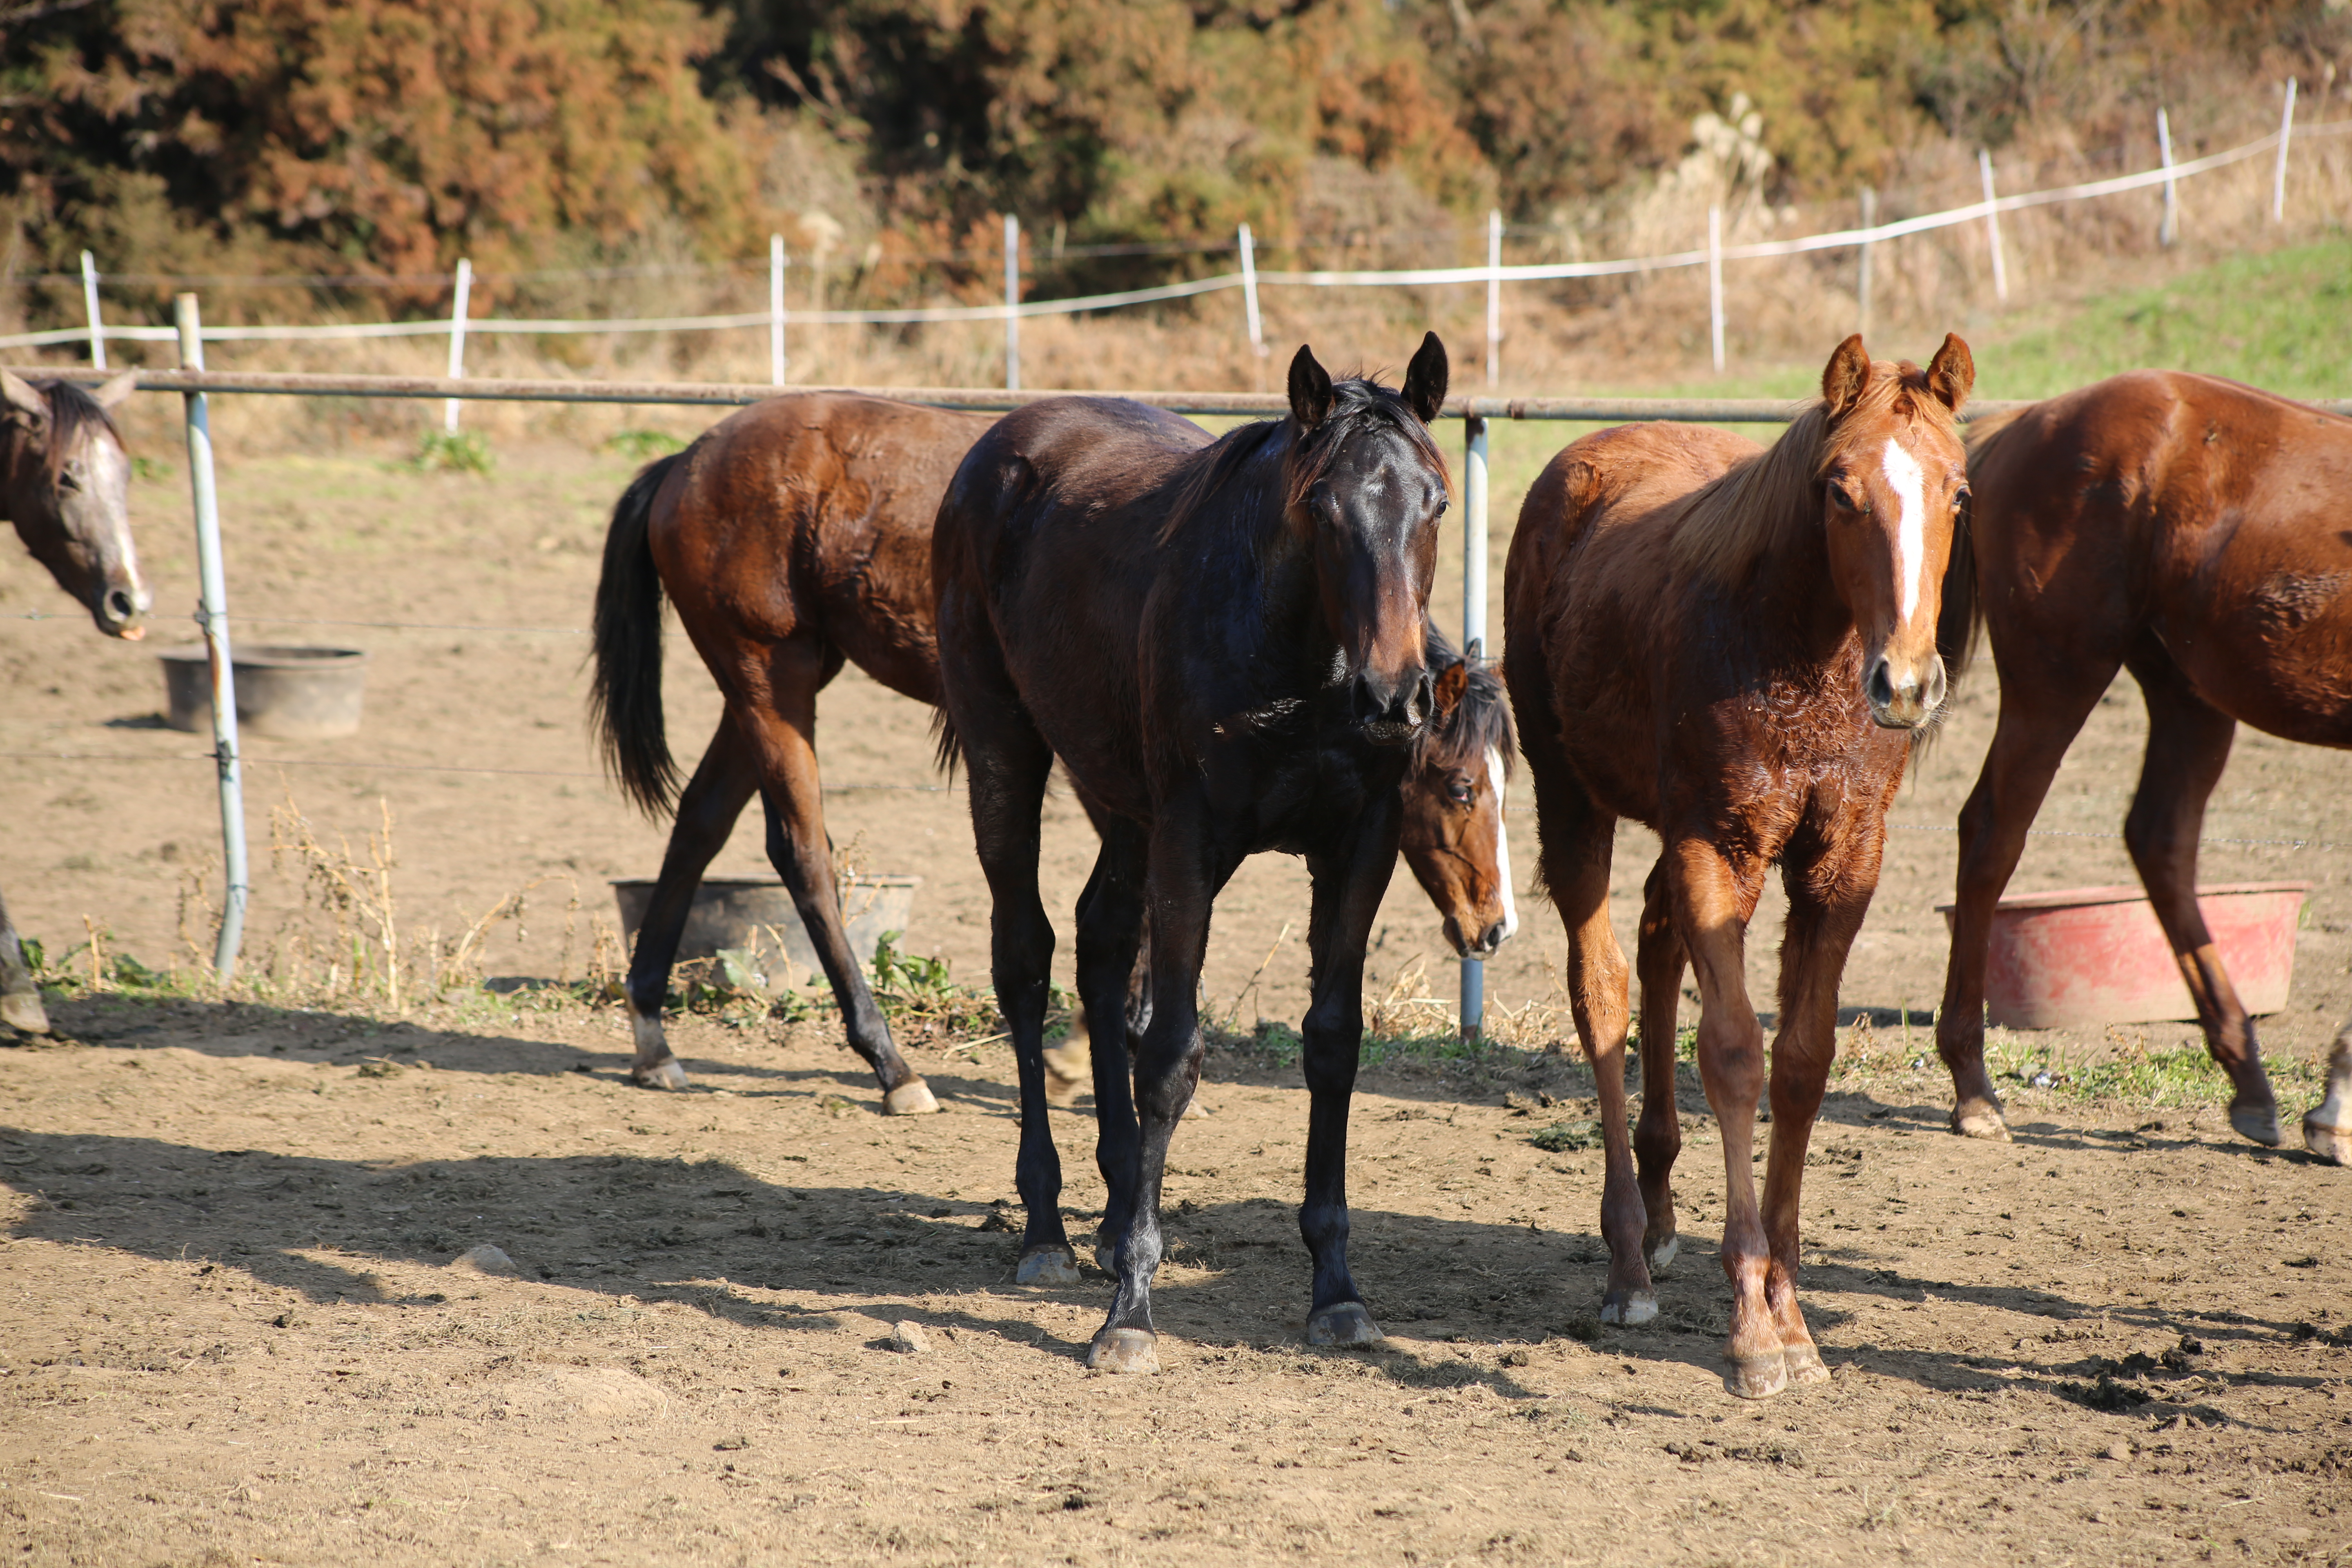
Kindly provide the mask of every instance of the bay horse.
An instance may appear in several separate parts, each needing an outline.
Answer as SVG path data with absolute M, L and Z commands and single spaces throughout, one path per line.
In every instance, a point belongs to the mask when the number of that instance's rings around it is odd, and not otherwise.
M 1916 736 L 1937 717 L 1948 684 L 1937 641 L 1940 588 L 1967 484 L 1957 414 L 1974 381 L 1968 347 L 1949 335 L 1927 367 L 1870 361 L 1858 333 L 1837 347 L 1812 403 L 1771 448 L 1710 428 L 1669 423 L 1621 426 L 1580 438 L 1551 459 L 1525 500 L 1506 569 L 1506 673 L 1536 792 L 1541 878 L 1567 928 L 1571 1011 L 1598 1085 L 1606 1161 L 1601 1228 L 1612 1252 L 1601 1321 L 1638 1324 L 1656 1315 L 1653 1279 L 1678 1247 L 1669 1174 L 1681 1141 L 1674 1091 L 1679 992 L 1685 961 L 1695 969 L 1701 998 L 1696 1065 L 1722 1134 L 1728 1194 L 1720 1258 L 1734 1289 L 1726 1386 L 1749 1398 L 1827 1376 L 1797 1301 L 1800 1194 L 1806 1151 L 1832 1057 L 1841 970 L 1877 881 L 1887 812 Z M 1640 1127 L 1628 1140 L 1624 1080 L 1628 973 L 1607 912 L 1613 827 L 1621 817 L 1649 825 L 1664 849 L 1648 880 L 1637 951 L 1643 1094 Z M 1771 1145 L 1760 1211 L 1752 1176 L 1753 1122 L 1767 1073 L 1764 1036 L 1744 980 L 1744 940 L 1769 868 L 1778 861 L 1790 902 L 1769 1069 Z
M 676 820 L 625 982 L 635 1045 L 631 1078 L 652 1088 L 682 1088 L 687 1076 L 665 1040 L 660 1014 L 695 889 L 755 791 L 767 812 L 769 855 L 792 895 L 842 1011 L 850 1047 L 877 1070 L 888 1112 L 928 1111 L 936 1101 L 897 1050 L 842 928 L 814 741 L 818 693 L 851 660 L 888 689 L 934 707 L 940 701 L 929 561 L 932 521 L 958 459 L 997 418 L 836 393 L 806 393 L 768 399 L 729 416 L 686 449 L 646 465 L 614 506 L 595 604 L 592 716 L 609 769 L 631 800 L 656 815 L 676 799 Z M 1460 702 L 1416 744 L 1402 796 L 1405 857 L 1443 917 L 1447 941 L 1464 956 L 1488 956 L 1516 928 L 1503 816 L 1506 771 L 1517 749 L 1498 679 L 1474 661 L 1463 661 L 1430 629 L 1438 668 L 1461 667 Z M 727 708 L 691 779 L 679 794 L 660 698 L 661 605 L 666 593 L 721 690 Z
M 1954 1130 L 1975 1137 L 2007 1138 L 2000 1101 L 1983 1065 L 1983 991 L 1990 918 L 2063 754 L 2121 667 L 2140 687 L 2149 722 L 2144 767 L 2125 825 L 2125 841 L 2189 988 L 2210 1055 L 2232 1080 L 2229 1119 L 2238 1133 L 2265 1146 L 2281 1142 L 2276 1108 L 2253 1028 L 2200 912 L 2194 888 L 2202 816 L 2241 721 L 2293 742 L 2352 748 L 2352 420 L 2231 382 L 2186 372 L 2132 372 L 1979 424 L 1969 432 L 1973 600 L 1947 599 L 1957 633 L 1987 630 L 2000 682 L 1997 732 L 1959 819 L 1956 906 L 1937 1046 L 1955 1081 Z M 2352 1153 L 2352 1035 L 2335 1047 L 2326 1102 L 2304 1118 L 2306 1146 L 2339 1164 Z
M 1125 1030 L 1094 1030 L 1098 1165 L 1109 1192 L 1101 1232 L 1118 1276 L 1111 1309 L 1087 1357 L 1094 1369 L 1142 1373 L 1159 1366 L 1149 1289 L 1163 1248 L 1158 1212 L 1167 1150 L 1202 1069 L 1197 991 L 1214 895 L 1251 852 L 1300 853 L 1311 874 L 1312 1001 L 1301 1031 L 1310 1110 L 1300 1231 L 1314 1261 L 1309 1343 L 1369 1344 L 1381 1336 L 1346 1265 L 1345 1139 L 1362 1028 L 1362 970 L 1368 934 L 1397 858 L 1407 751 L 1440 700 L 1425 646 L 1426 610 L 1450 477 L 1426 426 L 1443 407 L 1446 352 L 1433 332 L 1412 358 L 1401 393 L 1363 378 L 1335 382 L 1305 347 L 1289 366 L 1287 418 L 1245 425 L 1215 440 L 1188 421 L 1134 402 L 1081 395 L 1044 400 L 1005 417 L 966 454 L 940 507 L 932 559 L 945 702 L 941 752 L 966 766 L 976 844 L 992 897 L 992 978 L 1018 1061 L 1023 1122 L 1015 1180 L 1026 1208 L 1024 1275 L 1066 1267 L 1071 1252 L 1058 1210 L 1059 1163 L 1047 1124 L 1042 1033 L 1055 932 L 1038 897 L 1039 808 L 1057 757 L 1101 835 L 1101 851 L 1077 906 L 1077 984 L 1089 1018 L 1120 1017 L 1149 919 L 1149 1017 L 1134 1044 L 1131 1087 Z
M 35 384 L 0 369 L 0 502 L 26 548 L 65 591 L 82 603 L 102 633 L 129 640 L 140 639 L 152 598 L 139 572 L 127 510 L 131 462 L 110 413 L 136 390 L 136 373 L 124 373 L 89 391 L 64 380 Z M 4 900 L 0 902 L 0 1026 L 31 1036 L 48 1032 L 48 1021 Z

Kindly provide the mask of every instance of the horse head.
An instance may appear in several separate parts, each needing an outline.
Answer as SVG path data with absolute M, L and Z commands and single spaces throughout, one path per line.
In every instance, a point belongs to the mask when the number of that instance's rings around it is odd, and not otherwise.
M 1974 382 L 1973 360 L 1964 341 L 1949 333 L 1925 371 L 1911 363 L 1872 363 L 1856 333 L 1842 342 L 1826 365 L 1822 382 L 1824 428 L 1817 470 L 1832 578 L 1864 642 L 1864 693 L 1875 723 L 1888 729 L 1916 730 L 1936 717 L 1948 693 L 1948 674 L 1937 645 L 1940 587 L 1969 490 L 1957 416 Z
M 144 636 L 142 619 L 152 600 L 139 571 L 127 510 L 131 462 L 109 412 L 135 390 L 136 374 L 126 373 L 89 392 L 68 382 L 53 382 L 41 388 L 0 369 L 0 499 L 30 552 L 48 569 L 59 585 L 88 607 L 100 631 L 133 641 Z
M 1411 741 L 1433 714 L 1433 685 L 1423 634 L 1434 566 L 1438 520 L 1448 505 L 1449 485 L 1444 464 L 1426 426 L 1443 406 L 1448 376 L 1445 350 L 1433 331 L 1412 359 L 1402 393 L 1360 378 L 1336 383 L 1303 345 L 1289 368 L 1288 389 L 1294 424 L 1286 514 L 1309 545 L 1326 631 L 1339 651 L 1339 679 L 1348 684 L 1350 717 L 1367 739 L 1388 745 Z
M 1505 821 L 1505 794 L 1517 742 L 1501 680 L 1472 656 L 1459 659 L 1432 626 L 1426 639 L 1440 671 L 1433 684 L 1437 717 L 1412 742 L 1403 788 L 1401 849 L 1414 876 L 1442 914 L 1446 941 L 1462 958 L 1487 958 L 1517 931 L 1517 918 Z

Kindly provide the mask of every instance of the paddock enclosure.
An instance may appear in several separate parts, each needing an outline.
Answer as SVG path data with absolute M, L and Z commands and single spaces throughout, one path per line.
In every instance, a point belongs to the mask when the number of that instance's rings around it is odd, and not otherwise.
M 1292 1219 L 1306 1103 L 1284 1034 L 1305 1003 L 1303 870 L 1255 859 L 1220 901 L 1203 992 L 1220 1040 L 1171 1156 L 1160 1378 L 1114 1381 L 1081 1370 L 1110 1286 L 1016 1289 L 1010 1052 L 982 1034 L 902 1038 L 947 1114 L 887 1123 L 827 1012 L 790 1023 L 723 1009 L 674 1026 L 695 1090 L 631 1090 L 626 1013 L 545 987 L 457 987 L 388 1008 L 380 994 L 219 1001 L 115 979 L 56 1000 L 58 1037 L 0 1052 L 9 1325 L 0 1336 L 0 1542 L 30 1563 L 297 1562 L 1192 1561 L 2340 1562 L 2352 1548 L 2338 1506 L 2352 1450 L 2342 1173 L 2234 1139 L 2191 1024 L 1991 1037 L 2016 1142 L 1952 1139 L 1931 1038 L 1956 815 L 1992 729 L 1988 659 L 1896 804 L 1885 877 L 1847 970 L 1839 1068 L 1815 1142 L 1803 1288 L 1832 1382 L 1753 1409 L 1723 1394 L 1717 1357 L 1729 1297 L 1712 1252 L 1722 1214 L 1710 1121 L 1685 1068 L 1684 1249 L 1647 1329 L 1602 1329 L 1591 1087 L 1565 1045 L 1558 919 L 1536 902 L 1486 971 L 1487 1047 L 1449 1044 L 1455 975 L 1420 889 L 1393 882 L 1370 957 L 1379 1029 L 1354 1115 L 1356 1271 L 1391 1342 L 1377 1352 L 1311 1352 L 1299 1342 L 1306 1261 Z M 290 797 L 321 838 L 364 847 L 387 805 L 400 926 L 457 930 L 534 879 L 523 914 L 491 930 L 491 977 L 586 975 L 614 876 L 650 874 L 665 837 L 598 778 L 582 719 L 585 615 L 605 520 L 632 459 L 552 445 L 501 450 L 492 475 L 414 474 L 362 451 L 224 461 L 219 490 L 236 635 L 353 642 L 374 656 L 363 729 L 339 742 L 242 742 L 256 883 L 243 959 L 249 981 L 301 959 L 301 866 L 270 851 L 269 808 Z M 215 804 L 205 741 L 163 728 L 152 650 L 99 644 L 29 560 L 0 551 L 0 887 L 54 960 L 196 971 L 219 892 Z M 2242 733 L 2206 823 L 2205 879 L 2313 880 L 2288 1010 L 2261 1023 L 2284 1107 L 2315 1098 L 2315 1062 L 2352 1007 L 2344 757 Z M 929 768 L 929 715 L 849 670 L 826 691 L 818 731 L 835 845 L 863 867 L 924 877 L 905 946 L 984 984 L 987 914 L 961 796 Z M 2118 832 L 2144 726 L 2127 679 L 2097 709 L 2053 790 L 2011 890 L 2131 880 Z M 194 600 L 184 451 L 144 439 L 133 507 L 161 618 Z M 1577 429 L 1496 414 L 1489 597 L 1526 478 Z M 1082 813 L 1050 796 L 1044 879 L 1068 984 L 1068 910 L 1093 856 Z M 1054 1116 L 1077 1235 L 1100 1200 L 1085 1101 Z M 673 638 L 665 679 L 674 734 L 708 734 L 717 700 L 691 651 Z M 1629 933 L 1653 845 L 1623 829 L 1612 910 Z M 756 822 L 747 821 L 712 873 L 765 873 Z M 1460 535 L 1448 533 L 1435 603 L 1461 604 Z M 1773 944 L 1750 942 L 1751 985 L 1769 1006 Z M 452 1260 L 482 1245 L 511 1257 L 514 1277 Z

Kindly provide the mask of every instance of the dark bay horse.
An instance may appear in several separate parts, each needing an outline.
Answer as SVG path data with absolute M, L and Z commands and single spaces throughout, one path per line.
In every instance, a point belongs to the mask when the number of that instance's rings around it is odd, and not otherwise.
M 2194 897 L 2198 848 L 2207 799 L 2223 770 L 2238 722 L 2310 744 L 2352 748 L 2352 420 L 2213 376 L 2152 371 L 2122 375 L 1979 425 L 1969 432 L 1977 623 L 1989 632 L 2001 686 L 1996 737 L 1960 817 L 1957 907 L 1937 1044 L 1956 1081 L 1955 1130 L 1972 1136 L 2006 1138 L 2000 1106 L 1983 1063 L 1983 1005 L 1990 921 L 2064 751 L 2121 667 L 2141 688 L 2149 724 L 2144 768 L 2124 826 L 2126 845 L 2184 976 L 2211 1055 L 2233 1080 L 2230 1121 L 2247 1139 L 2274 1146 L 2282 1138 L 2254 1029 L 2215 948 Z M 2307 1146 L 2337 1163 L 2352 1154 L 2352 1043 L 2337 1042 L 2327 1102 L 2304 1119 Z
M 62 380 L 35 384 L 0 369 L 0 501 L 27 549 L 63 589 L 83 604 L 101 632 L 128 640 L 141 639 L 152 597 L 139 573 L 127 510 L 131 462 L 110 413 L 136 389 L 135 372 L 117 376 L 91 392 Z M 48 1023 L 4 902 L 0 902 L 0 1026 L 27 1034 L 47 1033 Z
M 1822 395 L 1770 449 L 1708 428 L 1664 424 L 1615 427 L 1579 439 L 1551 460 L 1526 498 L 1507 562 L 1506 671 L 1535 786 L 1542 879 L 1567 927 L 1571 1010 L 1598 1082 L 1606 1166 L 1601 1225 L 1612 1256 L 1601 1319 L 1636 1324 L 1656 1315 L 1652 1277 L 1677 1248 L 1669 1173 L 1681 1142 L 1673 1086 L 1679 988 L 1686 960 L 1701 990 L 1697 1068 L 1722 1132 L 1728 1191 L 1721 1259 L 1734 1289 L 1727 1386 L 1749 1398 L 1827 1376 L 1796 1299 L 1801 1170 L 1833 1051 L 1839 976 L 1879 876 L 1885 818 L 1916 733 L 1937 716 L 1948 688 L 1937 637 L 1941 584 L 1966 488 L 1957 413 L 1974 380 L 1967 346 L 1949 335 L 1927 368 L 1869 361 L 1858 334 L 1841 344 L 1825 367 Z M 1612 831 L 1620 817 L 1649 825 L 1664 842 L 1639 928 L 1643 1115 L 1628 1147 L 1623 1073 L 1628 974 L 1607 913 Z M 1780 986 L 1780 1027 L 1769 1054 L 1770 1153 L 1760 1210 L 1752 1176 L 1753 1121 L 1768 1072 L 1763 1034 L 1744 980 L 1746 929 L 1775 861 L 1790 899 Z
M 665 591 L 726 699 L 726 711 L 685 792 L 626 982 L 636 1045 L 632 1078 L 651 1087 L 682 1087 L 686 1074 L 665 1043 L 660 1013 L 694 890 L 755 791 L 767 810 L 769 854 L 792 894 L 842 1010 L 850 1046 L 875 1068 L 892 1112 L 932 1110 L 930 1092 L 898 1053 L 843 931 L 814 743 L 817 695 L 848 659 L 898 693 L 933 706 L 940 701 L 929 563 L 931 525 L 958 459 L 997 418 L 829 393 L 768 399 L 727 417 L 684 451 L 649 464 L 619 499 L 608 535 L 595 611 L 593 716 L 610 769 L 629 795 L 651 813 L 665 810 L 677 787 L 660 699 L 660 608 Z M 1505 771 L 1516 749 L 1499 681 L 1485 668 L 1462 668 L 1459 704 L 1414 747 L 1403 796 L 1405 857 L 1443 916 L 1448 941 L 1464 955 L 1489 955 L 1515 927 L 1503 820 Z M 1459 661 L 1441 637 L 1431 644 L 1442 669 Z
M 1040 804 L 1057 757 L 1102 836 L 1101 852 L 1077 906 L 1076 978 L 1090 1019 L 1120 1018 L 1149 919 L 1149 1020 L 1135 1041 L 1131 1098 L 1126 1030 L 1094 1028 L 1098 1164 L 1109 1192 L 1101 1235 L 1115 1249 L 1118 1289 L 1087 1364 L 1117 1373 L 1157 1368 L 1149 1289 L 1162 1250 L 1158 1208 L 1168 1143 L 1201 1072 L 1197 990 L 1214 896 L 1248 854 L 1271 849 L 1304 855 L 1311 874 L 1312 1002 L 1301 1032 L 1310 1109 L 1301 1231 L 1314 1262 L 1310 1343 L 1363 1344 L 1381 1337 L 1346 1265 L 1345 1137 L 1360 1039 L 1365 941 L 1399 852 L 1400 780 L 1438 698 L 1423 633 L 1448 473 L 1427 428 L 1445 396 L 1446 353 L 1432 333 L 1412 358 L 1401 394 L 1363 379 L 1334 383 L 1305 348 L 1288 372 L 1289 418 L 1244 426 L 1216 440 L 1176 416 L 1114 398 L 1055 397 L 1006 416 L 966 455 L 940 506 L 933 548 L 945 712 L 943 751 L 965 763 L 977 847 L 992 895 L 992 980 L 1018 1059 L 1024 1127 L 1015 1179 L 1027 1210 L 1024 1272 L 1072 1257 L 1058 1209 L 1059 1164 L 1047 1124 L 1042 1034 L 1054 934 L 1037 891 Z

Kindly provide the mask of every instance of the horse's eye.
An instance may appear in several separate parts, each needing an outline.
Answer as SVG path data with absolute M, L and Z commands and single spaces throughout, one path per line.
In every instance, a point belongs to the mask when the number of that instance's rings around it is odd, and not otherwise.
M 1868 508 L 1866 500 L 1857 501 L 1852 494 L 1841 486 L 1832 484 L 1829 488 L 1830 498 L 1834 504 L 1842 510 L 1852 511 L 1866 511 Z
M 1450 510 L 1450 500 L 1441 497 L 1438 500 L 1435 507 L 1434 515 L 1442 518 Z
M 63 470 L 58 474 L 58 486 L 59 490 L 68 493 L 78 493 L 81 488 L 80 479 L 70 470 Z
M 1966 507 L 1972 498 L 1972 492 L 1963 486 L 1954 493 L 1953 507 L 1956 511 Z
M 1475 797 L 1475 790 L 1466 781 L 1459 779 L 1450 780 L 1447 788 L 1448 796 L 1458 805 L 1469 805 Z

